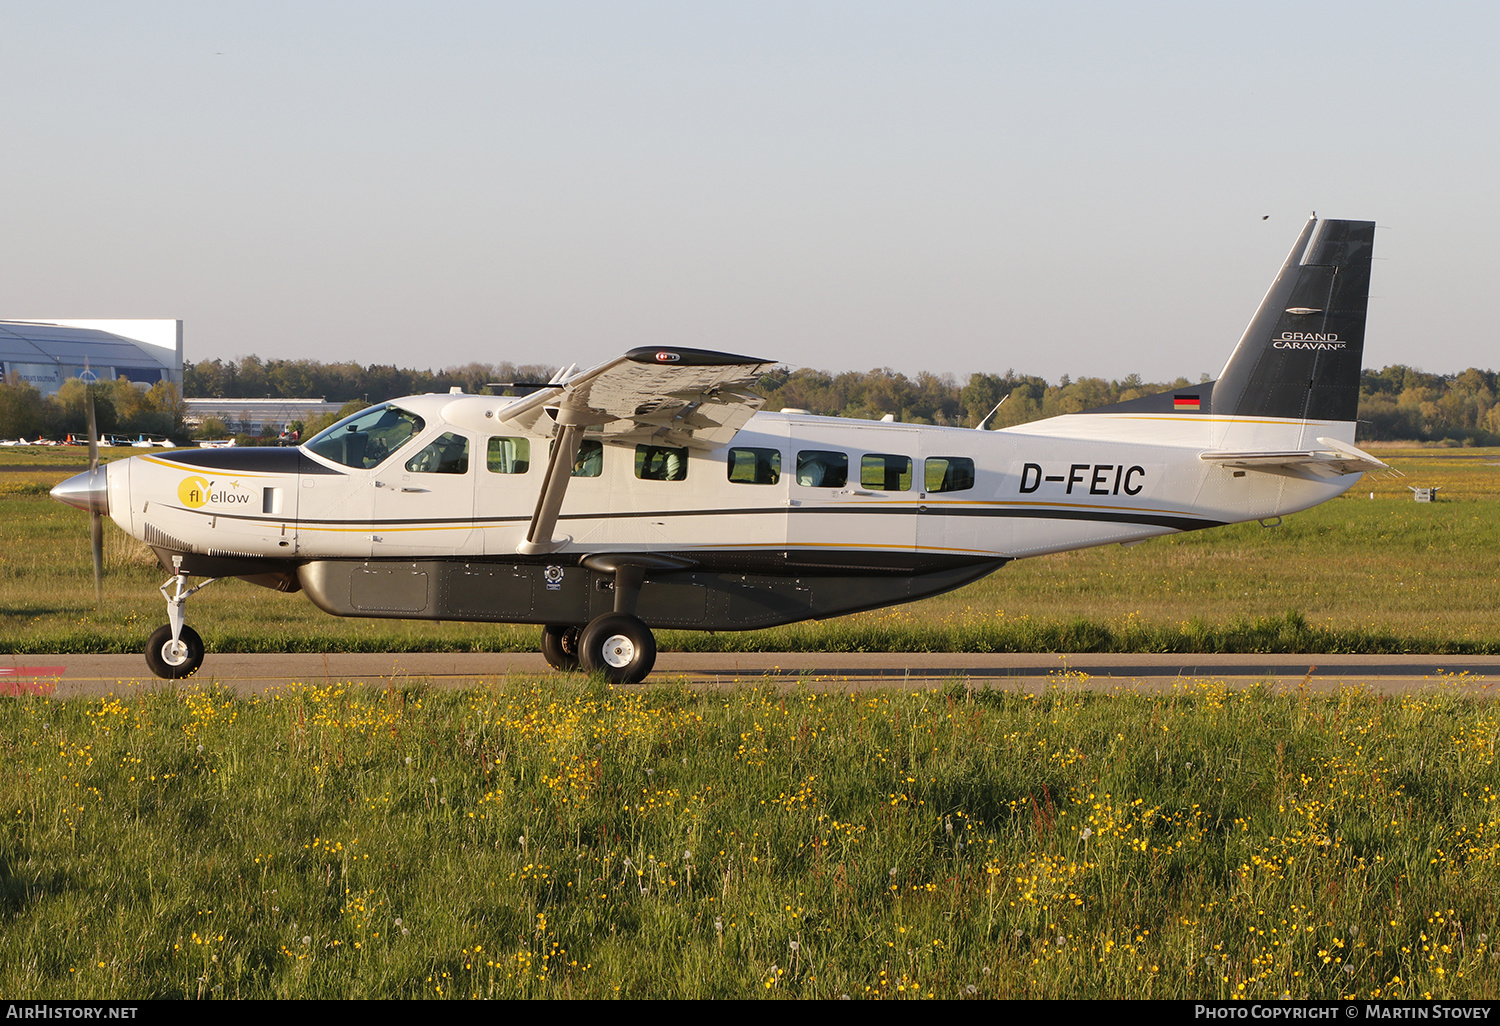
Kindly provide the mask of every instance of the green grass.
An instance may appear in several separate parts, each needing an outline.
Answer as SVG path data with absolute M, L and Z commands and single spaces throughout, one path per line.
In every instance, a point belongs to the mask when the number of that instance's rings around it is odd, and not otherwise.
M 1500 454 L 1493 450 L 1424 449 L 1380 451 L 1406 478 L 1366 477 L 1351 494 L 1290 518 L 1271 530 L 1253 523 L 1163 538 L 1130 548 L 1110 546 L 1015 562 L 991 577 L 950 594 L 893 609 L 745 634 L 662 631 L 658 638 L 664 649 L 828 651 L 917 650 L 1040 651 L 1240 651 L 1485 653 L 1500 650 L 1494 607 L 1500 591 Z M 84 515 L 36 494 L 68 472 L 0 473 L 0 652 L 132 652 L 166 616 L 157 588 L 165 576 L 148 552 L 110 524 L 106 528 L 108 576 L 103 607 L 95 609 Z M 211 651 L 520 651 L 537 647 L 537 627 L 330 618 L 302 598 L 227 580 L 193 597 L 188 614 Z M 1441 486 L 1439 503 L 1419 504 L 1410 501 L 1409 483 Z
M 1500 883 L 1500 803 L 1494 786 L 1498 707 L 1438 689 L 1407 699 L 1229 690 L 1210 681 L 1184 685 L 1172 696 L 1074 693 L 1065 681 L 1041 697 L 953 688 L 929 693 L 691 693 L 674 685 L 616 691 L 574 676 L 443 691 L 296 687 L 254 698 L 192 688 L 96 700 L 11 699 L 0 703 L 0 739 L 9 769 L 0 779 L 0 992 L 11 998 L 677 997 L 1204 998 L 1494 998 L 1500 990 L 1495 892 Z

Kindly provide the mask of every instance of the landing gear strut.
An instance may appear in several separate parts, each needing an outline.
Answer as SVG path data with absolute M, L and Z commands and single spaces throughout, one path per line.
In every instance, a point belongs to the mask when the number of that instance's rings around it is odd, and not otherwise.
M 653 668 L 657 652 L 654 636 L 646 623 L 635 614 L 644 580 L 648 572 L 680 571 L 694 565 L 690 559 L 664 554 L 638 553 L 613 554 L 598 553 L 582 557 L 582 565 L 598 574 L 612 575 L 614 596 L 613 611 L 596 617 L 584 627 L 548 625 L 543 630 L 541 649 L 549 664 L 559 670 L 581 669 L 587 672 L 602 674 L 607 681 L 616 684 L 635 684 L 641 682 Z
M 148 640 L 145 652 L 147 665 L 155 676 L 164 679 L 182 679 L 191 675 L 201 667 L 205 653 L 203 642 L 197 632 L 185 624 L 185 604 L 189 597 L 217 579 L 209 578 L 189 589 L 186 575 L 180 572 L 181 556 L 175 556 L 173 560 L 179 571 L 161 586 L 160 590 L 167 603 L 168 623 L 154 631 Z

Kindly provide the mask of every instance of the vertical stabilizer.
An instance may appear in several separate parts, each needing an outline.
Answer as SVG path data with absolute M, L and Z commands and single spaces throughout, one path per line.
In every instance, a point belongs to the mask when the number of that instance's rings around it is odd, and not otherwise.
M 1310 219 L 1213 388 L 1212 407 L 1215 416 L 1257 416 L 1354 422 L 1356 418 L 1375 222 Z

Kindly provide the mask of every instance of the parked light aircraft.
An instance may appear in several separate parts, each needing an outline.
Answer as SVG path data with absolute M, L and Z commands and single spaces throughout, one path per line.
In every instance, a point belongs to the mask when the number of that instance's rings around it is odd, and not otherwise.
M 429 393 L 362 409 L 297 447 L 200 450 L 135 456 L 76 476 L 53 490 L 56 499 L 106 516 L 153 548 L 171 577 L 162 587 L 169 619 L 147 642 L 146 660 L 158 677 L 187 677 L 203 662 L 204 644 L 183 618 L 187 598 L 216 578 L 235 577 L 307 597 L 333 615 L 541 624 L 541 647 L 552 666 L 598 671 L 614 682 L 639 682 L 655 663 L 653 628 L 744 630 L 886 606 L 958 588 L 1018 558 L 1254 520 L 1267 521 L 1334 498 L 1383 462 L 1353 447 L 1374 223 L 1310 218 L 1218 380 L 1196 386 L 992 432 L 766 412 L 747 389 L 774 364 L 768 360 L 693 349 L 643 348 L 582 372 L 569 368 L 523 397 Z

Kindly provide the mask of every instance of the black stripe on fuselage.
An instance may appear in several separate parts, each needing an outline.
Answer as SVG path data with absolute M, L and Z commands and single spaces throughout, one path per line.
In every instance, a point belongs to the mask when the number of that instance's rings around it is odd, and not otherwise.
M 1224 526 L 1230 522 L 1176 514 L 1139 511 L 1117 511 L 1080 508 L 1060 509 L 1028 507 L 909 506 L 895 507 L 854 506 L 850 507 L 782 507 L 657 511 L 581 513 L 561 515 L 558 520 L 586 520 L 763 515 L 899 515 L 1015 518 L 1020 519 L 1074 520 L 1162 527 L 1185 531 Z M 315 519 L 260 516 L 173 507 L 183 512 L 249 522 L 306 525 L 310 527 L 364 527 L 387 530 L 403 526 L 417 527 L 466 526 L 478 527 L 530 521 L 530 516 L 422 518 L 382 520 L 350 519 Z
M 153 458 L 208 471 L 278 474 L 290 475 L 301 474 L 344 476 L 340 471 L 327 467 L 308 457 L 300 449 L 289 447 L 229 447 L 212 449 L 182 450 L 165 453 L 151 453 Z
M 973 579 L 1003 567 L 1012 557 L 984 554 L 908 550 L 771 548 L 762 549 L 662 550 L 662 554 L 677 556 L 688 564 L 682 570 L 650 573 L 656 579 L 700 572 L 750 574 L 793 579 L 837 577 L 920 577 L 966 570 L 973 571 Z M 158 555 L 164 565 L 170 565 L 172 555 L 182 555 L 184 572 L 195 576 L 236 577 L 282 574 L 301 564 L 328 562 L 411 566 L 423 564 L 445 563 L 464 567 L 541 566 L 580 562 L 588 553 L 500 554 L 437 557 L 432 555 L 313 557 L 224 557 L 157 549 Z

